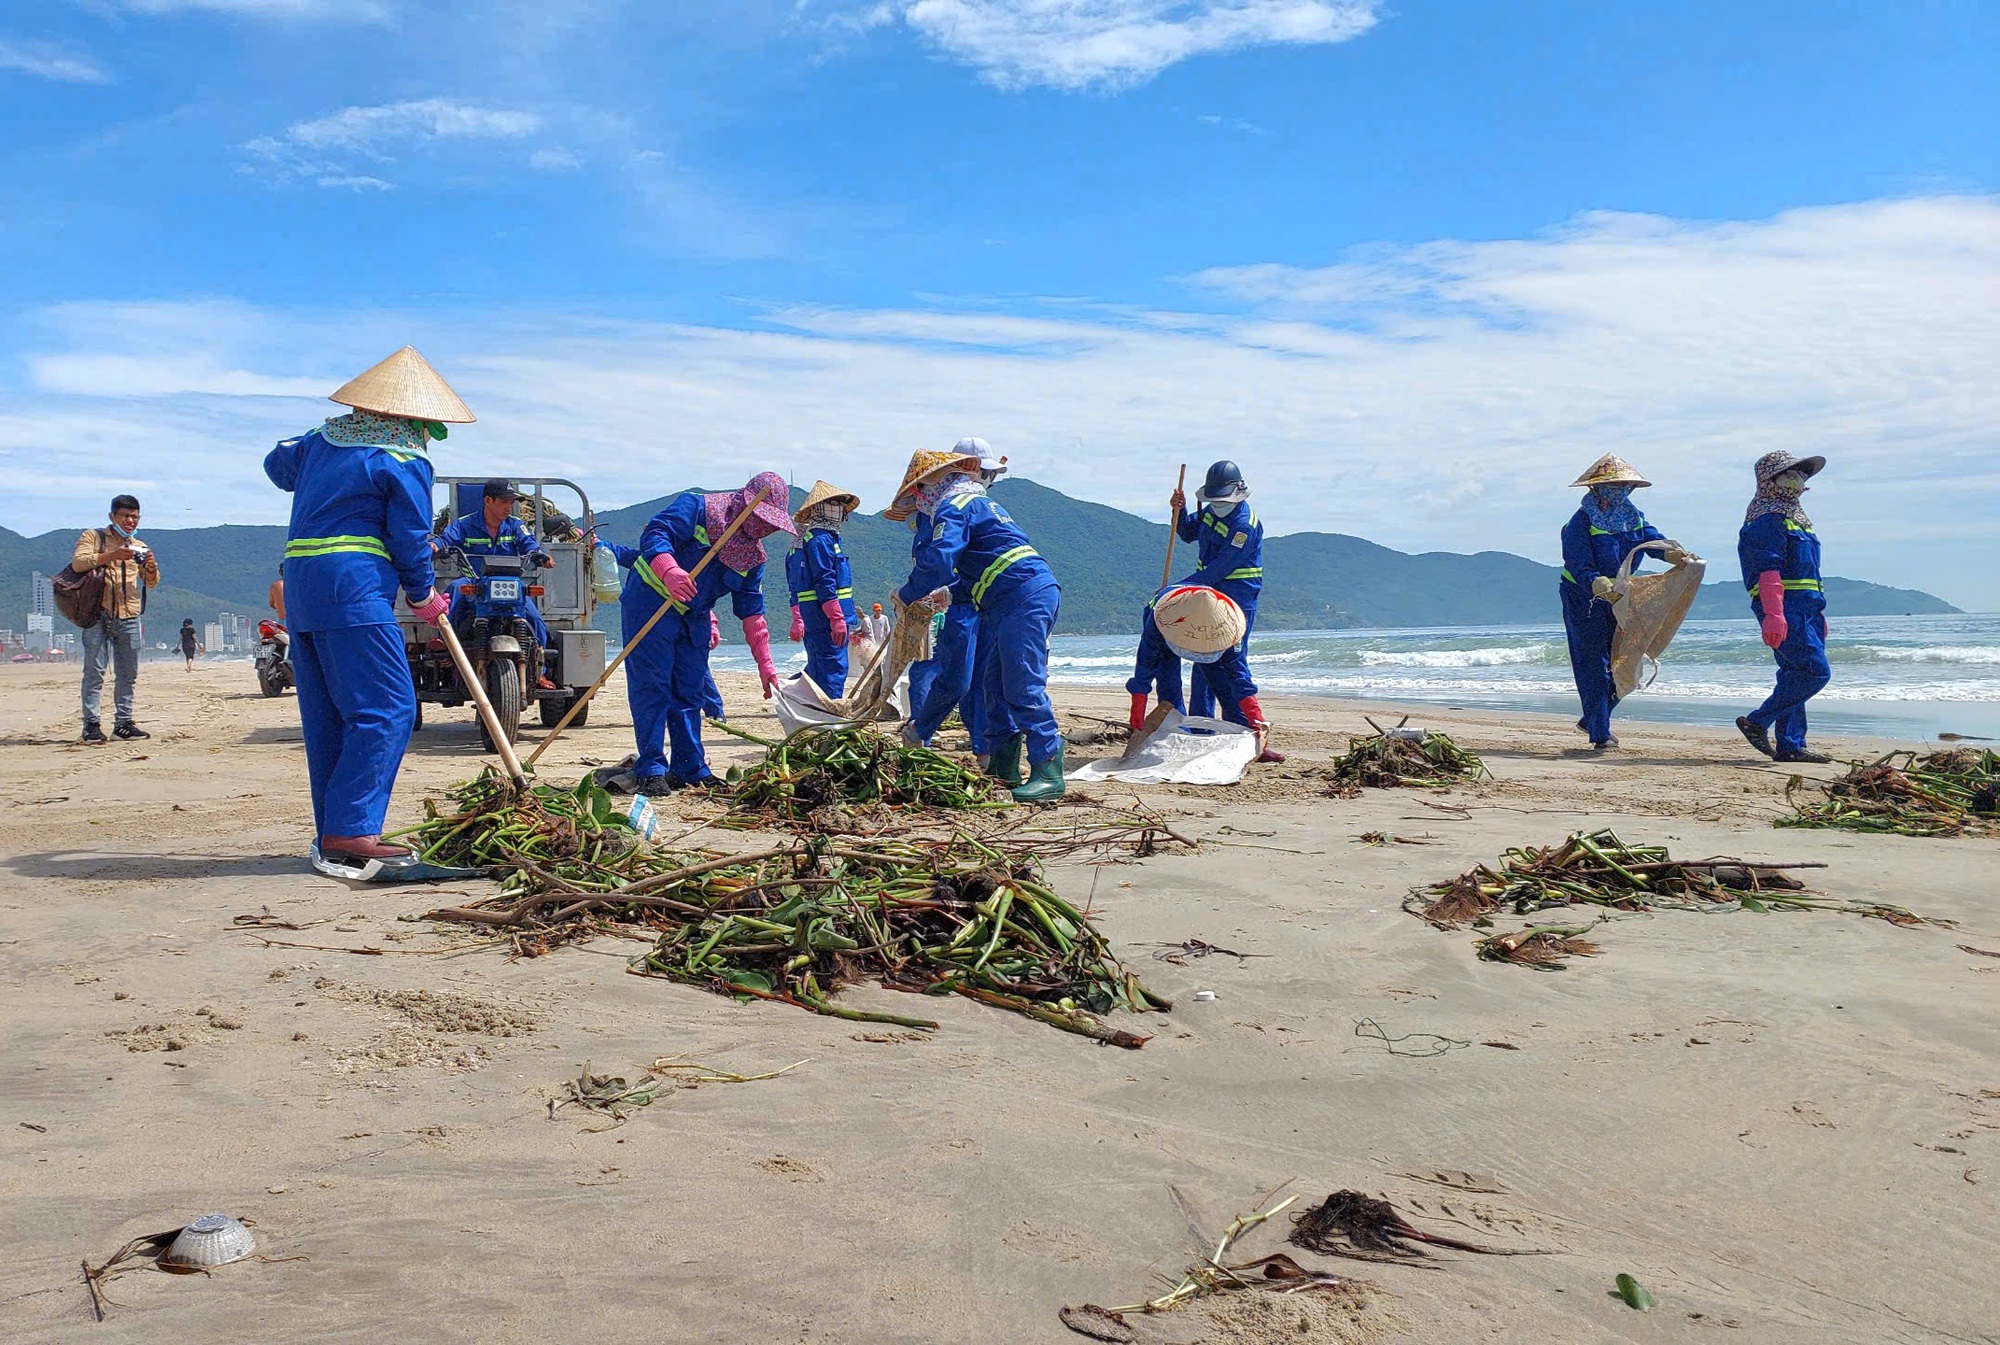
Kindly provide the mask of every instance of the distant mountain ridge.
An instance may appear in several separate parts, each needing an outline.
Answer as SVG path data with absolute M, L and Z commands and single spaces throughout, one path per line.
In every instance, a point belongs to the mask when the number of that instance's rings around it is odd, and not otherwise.
M 1257 623 L 1264 629 L 1513 625 L 1559 622 L 1556 568 L 1505 552 L 1408 554 L 1342 534 L 1298 533 L 1267 538 L 1264 553 L 1266 580 Z M 1168 526 L 1019 479 L 1003 479 L 992 493 L 1021 523 L 1063 584 L 1061 633 L 1096 634 L 1135 630 L 1139 611 L 1157 587 L 1167 544 Z M 284 527 L 228 525 L 200 529 L 141 530 L 158 554 L 167 584 L 152 594 L 148 612 L 149 637 L 163 641 L 185 616 L 204 623 L 222 610 L 260 615 L 284 545 Z M 854 570 L 857 599 L 888 604 L 889 592 L 907 576 L 912 535 L 908 527 L 869 513 L 851 520 L 842 533 Z M 0 528 L 0 628 L 24 626 L 31 570 L 54 574 L 68 561 L 80 525 L 29 537 Z M 1830 607 L 1836 615 L 1950 614 L 1959 609 L 1927 593 L 1835 577 L 1825 580 Z M 597 514 L 601 536 L 634 545 L 645 523 L 671 495 Z M 1693 618 L 1747 617 L 1747 597 L 1731 577 L 1703 587 Z M 774 546 L 765 579 L 766 601 L 776 615 L 786 608 L 781 547 Z M 1195 566 L 1193 547 L 1177 543 L 1172 573 L 1182 576 Z M 599 612 L 599 626 L 616 630 L 614 605 Z

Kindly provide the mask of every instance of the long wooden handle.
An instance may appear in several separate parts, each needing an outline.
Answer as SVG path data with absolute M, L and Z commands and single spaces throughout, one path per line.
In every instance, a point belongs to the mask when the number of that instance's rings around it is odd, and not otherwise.
M 526 765 L 532 766 L 561 735 L 575 717 L 618 669 L 629 654 L 669 610 L 687 610 L 675 600 L 667 598 L 630 641 L 625 642 L 617 657 L 587 692 L 572 703 L 559 723 L 537 746 L 527 759 Z M 767 495 L 769 487 L 758 490 L 749 503 L 728 526 L 689 573 L 690 579 L 697 579 L 709 564 Z M 647 564 L 642 555 L 638 563 Z
M 1180 510 L 1175 508 L 1174 516 L 1170 522 L 1169 541 L 1161 584 L 1163 588 L 1172 581 L 1172 561 L 1177 534 Z M 1184 492 L 1186 465 L 1182 463 L 1175 493 L 1179 495 Z
M 461 682 L 466 688 L 474 702 L 476 710 L 511 779 L 524 789 L 527 785 L 525 771 L 508 736 L 504 733 L 484 688 L 447 617 L 437 628 L 453 660 Z M 534 673 L 529 671 L 530 686 Z

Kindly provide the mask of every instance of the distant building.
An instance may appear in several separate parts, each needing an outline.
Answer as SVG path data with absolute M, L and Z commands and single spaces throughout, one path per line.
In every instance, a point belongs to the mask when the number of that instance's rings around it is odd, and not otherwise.
M 34 570 L 31 574 L 31 601 L 30 612 L 34 615 L 53 619 L 57 611 L 55 604 L 52 578 Z
M 223 648 L 223 627 L 220 622 L 207 622 L 203 628 L 203 644 L 210 652 L 220 652 Z

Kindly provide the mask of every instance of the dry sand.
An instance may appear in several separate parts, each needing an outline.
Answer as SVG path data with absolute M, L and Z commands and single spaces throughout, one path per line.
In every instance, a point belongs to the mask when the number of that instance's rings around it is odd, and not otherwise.
M 1292 761 L 1231 790 L 1142 790 L 1210 843 L 1201 854 L 1057 873 L 1155 987 L 1178 1000 L 1142 1052 L 1107 1049 L 968 1002 L 935 1003 L 942 1030 L 917 1039 L 626 975 L 632 943 L 609 941 L 527 962 L 404 917 L 482 888 L 356 889 L 304 871 L 308 818 L 294 702 L 259 698 L 249 666 L 150 663 L 142 674 L 143 744 L 76 745 L 75 668 L 0 668 L 0 1323 L 8 1340 L 1079 1342 L 1056 1319 L 1063 1303 L 1139 1301 L 1191 1260 L 1191 1232 L 1169 1189 L 1184 1193 L 1207 1237 L 1287 1178 L 1312 1201 L 1341 1186 L 1381 1193 L 1441 1231 L 1560 1256 L 1449 1259 L 1431 1270 L 1303 1259 L 1376 1285 L 1353 1301 L 1267 1296 L 1142 1321 L 1147 1341 L 2000 1341 L 2000 962 L 1956 947 L 2000 948 L 1999 844 L 1772 830 L 1786 777 L 1725 733 L 1621 723 L 1628 751 L 1596 760 L 1566 723 L 1532 716 L 1426 711 L 1422 718 L 1486 754 L 1497 781 L 1437 797 L 1395 790 L 1337 802 L 1301 773 L 1361 727 L 1359 707 L 1319 701 L 1275 705 Z M 1475 961 L 1470 934 L 1438 933 L 1398 908 L 1407 887 L 1588 824 L 1687 853 L 1826 861 L 1818 886 L 1959 921 L 1955 932 L 1828 914 L 1656 915 L 1601 928 L 1605 954 L 1553 975 Z M 200 1278 L 135 1273 L 113 1283 L 110 1321 L 94 1325 L 78 1263 L 209 1209 L 252 1218 L 269 1257 Z M 617 1128 L 546 1103 L 581 1065 L 628 1074 L 665 1055 L 751 1072 L 811 1059 L 781 1080 L 676 1093 Z M 395 818 L 480 764 L 469 710 L 434 713 L 405 765 Z M 630 750 L 621 694 L 543 762 L 558 779 Z M 1356 1035 L 1361 1021 L 1470 1043 L 1428 1056 Z M 1258 955 L 1169 964 L 1147 947 L 1193 937 Z M 1065 709 L 1117 718 L 1122 695 L 1063 692 Z M 1643 1316 L 1609 1295 L 1622 1270 L 1658 1297 Z M 1425 846 L 1356 844 L 1373 829 L 1429 840 Z M 908 1010 L 908 1000 L 869 987 L 850 1002 Z M 1282 1246 L 1276 1223 L 1245 1241 L 1252 1254 Z M 231 924 L 266 909 L 298 931 Z M 754 750 L 714 735 L 718 759 Z

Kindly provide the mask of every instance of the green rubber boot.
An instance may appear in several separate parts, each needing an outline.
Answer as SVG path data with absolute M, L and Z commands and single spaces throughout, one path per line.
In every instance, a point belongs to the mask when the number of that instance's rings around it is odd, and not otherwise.
M 1023 782 L 1023 759 L 1026 743 L 1026 734 L 1015 735 L 1005 740 L 989 760 L 986 772 L 1011 789 L 1021 786 Z
M 1033 766 L 1027 782 L 1011 790 L 1012 796 L 1017 802 L 1051 802 L 1064 796 L 1066 789 L 1063 743 L 1059 740 L 1056 753 L 1049 760 Z

